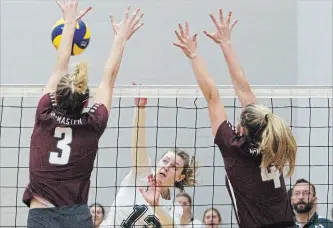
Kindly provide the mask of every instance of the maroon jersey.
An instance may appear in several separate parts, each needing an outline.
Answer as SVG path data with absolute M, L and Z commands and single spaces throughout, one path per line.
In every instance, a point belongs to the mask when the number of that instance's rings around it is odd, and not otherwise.
M 240 228 L 278 227 L 282 228 L 294 225 L 292 209 L 286 188 L 283 175 L 273 167 L 268 169 L 260 168 L 262 157 L 255 149 L 251 149 L 245 139 L 236 134 L 233 127 L 228 121 L 224 121 L 220 126 L 216 134 L 215 143 L 219 148 L 223 157 L 226 171 L 226 185 L 234 206 L 235 212 Z
M 98 148 L 98 142 L 106 127 L 108 119 L 108 111 L 104 105 L 100 104 L 94 104 L 92 108 L 87 112 L 78 117 L 70 117 L 64 116 L 56 112 L 54 108 L 56 106 L 54 94 L 46 94 L 40 100 L 37 108 L 34 129 L 31 137 L 30 150 L 29 173 L 30 182 L 24 191 L 23 201 L 28 207 L 33 196 L 38 196 L 45 199 L 55 206 L 71 205 L 78 204 L 86 204 L 88 199 L 88 194 L 90 186 L 90 178 L 95 158 Z

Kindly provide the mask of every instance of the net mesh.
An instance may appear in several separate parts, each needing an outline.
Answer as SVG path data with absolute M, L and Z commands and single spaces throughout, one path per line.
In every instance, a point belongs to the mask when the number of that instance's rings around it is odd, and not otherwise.
M 108 126 L 100 140 L 99 149 L 91 179 L 91 187 L 89 197 L 89 203 L 98 202 L 106 207 L 106 215 L 114 200 L 120 184 L 131 168 L 130 157 L 132 122 L 134 111 L 134 103 L 133 98 L 139 96 L 148 97 L 146 129 L 147 135 L 147 150 L 154 166 L 167 149 L 174 148 L 181 148 L 193 154 L 200 163 L 199 173 L 196 178 L 199 183 L 194 187 L 189 187 L 184 189 L 192 198 L 192 211 L 195 219 L 202 220 L 204 210 L 213 207 L 221 211 L 223 227 L 237 227 L 236 221 L 229 196 L 224 183 L 224 165 L 219 149 L 214 145 L 208 117 L 207 105 L 198 87 L 194 86 L 149 86 L 123 87 L 115 87 L 113 105 Z M 318 212 L 322 216 L 330 219 L 330 211 L 333 206 L 332 191 L 333 184 L 332 125 L 332 87 L 278 87 L 266 86 L 253 88 L 259 102 L 271 108 L 274 113 L 280 116 L 290 125 L 297 140 L 298 147 L 297 166 L 294 175 L 286 180 L 288 188 L 299 178 L 305 178 L 315 185 L 318 198 Z M 29 179 L 28 172 L 30 137 L 33 129 L 35 110 L 43 86 L 0 85 L 0 148 L 1 152 L 0 161 L 1 176 L 0 181 L 1 192 L 0 205 L 0 227 L 26 227 L 28 210 L 22 202 L 23 191 Z M 241 107 L 234 94 L 232 87 L 224 86 L 219 86 L 221 96 L 231 122 L 237 122 Z

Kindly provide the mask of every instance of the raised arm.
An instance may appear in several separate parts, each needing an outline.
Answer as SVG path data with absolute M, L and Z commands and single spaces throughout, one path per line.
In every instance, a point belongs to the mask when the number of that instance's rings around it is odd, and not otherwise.
M 208 108 L 212 131 L 214 137 L 221 123 L 227 119 L 227 115 L 225 111 L 224 106 L 221 102 L 219 92 L 215 83 L 209 73 L 206 65 L 203 59 L 198 55 L 197 50 L 197 33 L 192 37 L 190 36 L 188 23 L 186 21 L 185 26 L 185 32 L 183 28 L 179 23 L 180 35 L 176 30 L 175 32 L 178 39 L 180 43 L 174 43 L 174 45 L 180 47 L 188 58 L 191 60 L 192 68 L 199 86 L 208 104 Z
M 107 60 L 105 65 L 103 77 L 98 89 L 97 89 L 95 98 L 95 102 L 98 103 L 104 104 L 108 111 L 110 110 L 112 103 L 112 98 L 113 90 L 118 72 L 120 67 L 123 54 L 126 42 L 130 39 L 133 34 L 144 24 L 139 22 L 143 16 L 143 14 L 139 15 L 140 9 L 136 10 L 133 15 L 129 15 L 130 7 L 128 7 L 125 12 L 123 21 L 117 24 L 114 20 L 114 16 L 111 16 L 111 21 L 113 28 L 115 34 L 114 41 L 110 54 Z
M 132 172 L 136 175 L 134 176 L 139 176 L 143 173 L 148 169 L 149 161 L 148 154 L 146 148 L 146 132 L 145 128 L 146 122 L 146 109 L 145 107 L 147 103 L 147 98 L 136 98 L 135 101 L 136 106 L 133 118 L 132 142 L 131 158 L 132 164 Z
M 232 47 L 231 38 L 231 32 L 234 26 L 237 22 L 237 20 L 230 24 L 232 13 L 231 11 L 230 11 L 225 21 L 223 17 L 223 13 L 222 9 L 219 9 L 220 22 L 217 21 L 215 17 L 211 13 L 210 16 L 216 27 L 216 32 L 212 34 L 204 31 L 205 34 L 221 47 L 223 53 L 228 66 L 229 71 L 234 89 L 243 107 L 247 106 L 245 105 L 256 103 L 256 97 L 252 91 L 249 83 L 245 76 L 245 74 L 241 65 L 237 58 L 235 53 Z
M 55 92 L 58 84 L 63 76 L 68 73 L 68 67 L 70 59 L 72 48 L 73 39 L 77 20 L 81 19 L 87 12 L 91 10 L 91 7 L 89 7 L 78 14 L 77 9 L 78 4 L 78 0 L 66 1 L 62 3 L 58 0 L 56 0 L 57 5 L 58 4 L 62 11 L 64 23 L 64 26 L 61 40 L 57 54 L 57 58 L 55 68 L 53 72 L 49 78 L 45 87 L 43 94 Z

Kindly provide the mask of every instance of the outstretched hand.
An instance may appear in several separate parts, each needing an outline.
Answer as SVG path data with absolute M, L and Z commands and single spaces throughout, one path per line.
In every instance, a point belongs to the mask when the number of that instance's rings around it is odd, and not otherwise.
M 145 108 L 147 103 L 147 98 L 146 98 L 138 97 L 140 98 L 135 98 L 135 105 L 139 108 Z M 134 83 L 133 81 L 132 85 L 136 85 L 135 81 Z
M 178 42 L 172 43 L 176 46 L 182 49 L 184 53 L 187 57 L 191 59 L 195 57 L 196 56 L 197 42 L 197 34 L 195 34 L 192 36 L 190 35 L 190 31 L 188 22 L 185 22 L 185 31 L 180 23 L 178 26 L 179 26 L 179 32 L 177 31 L 175 31 L 175 33 L 178 39 Z
M 157 182 L 153 175 L 152 174 L 148 176 L 148 189 L 146 190 L 142 188 L 139 189 L 143 197 L 146 201 L 148 203 L 152 206 L 159 206 L 159 202 L 161 194 L 161 182 Z
M 220 44 L 227 44 L 231 42 L 231 33 L 233 28 L 236 24 L 238 22 L 237 20 L 232 23 L 230 22 L 231 20 L 232 13 L 230 10 L 226 19 L 226 21 L 223 17 L 223 13 L 222 9 L 219 9 L 219 17 L 220 21 L 218 22 L 212 13 L 210 16 L 212 20 L 216 27 L 216 29 L 215 33 L 209 33 L 206 31 L 204 31 L 204 34 L 213 40 L 215 43 Z
M 114 16 L 111 16 L 111 21 L 113 29 L 114 32 L 116 37 L 119 37 L 124 38 L 128 41 L 136 31 L 141 28 L 144 24 L 145 23 L 139 23 L 143 16 L 143 14 L 139 15 L 140 9 L 136 9 L 132 15 L 129 15 L 130 10 L 130 6 L 129 5 L 125 11 L 123 21 L 116 23 L 115 20 Z
M 61 0 L 56 0 L 56 2 L 62 11 L 63 15 L 63 18 L 65 22 L 68 21 L 75 21 L 79 20 L 85 15 L 93 8 L 91 7 L 89 7 L 79 12 L 77 12 L 78 2 L 78 0 L 65 0 L 59 1 Z

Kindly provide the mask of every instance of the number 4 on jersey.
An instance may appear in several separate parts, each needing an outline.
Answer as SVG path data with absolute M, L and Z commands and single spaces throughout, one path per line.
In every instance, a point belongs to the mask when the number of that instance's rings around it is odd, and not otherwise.
M 58 152 L 50 152 L 49 161 L 51 164 L 64 165 L 68 163 L 71 151 L 71 147 L 69 145 L 72 141 L 72 129 L 70 128 L 65 128 L 57 127 L 56 129 L 55 127 L 54 137 L 59 138 L 61 139 L 57 142 L 57 147 L 61 152 L 61 154 L 60 157 Z M 64 137 L 62 139 L 62 137 L 64 133 Z
M 270 173 L 267 168 L 261 168 L 261 173 L 262 181 L 266 181 L 273 180 L 274 182 L 274 186 L 275 188 L 279 188 L 281 187 L 280 178 L 281 173 L 280 175 L 279 169 L 278 171 L 275 166 L 269 168 L 270 169 Z

